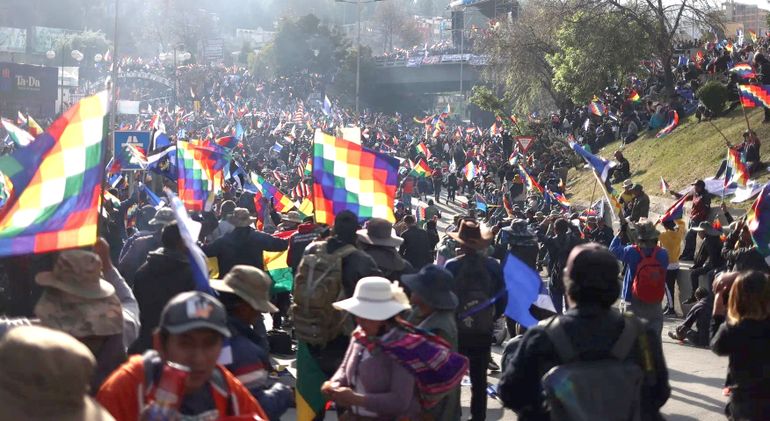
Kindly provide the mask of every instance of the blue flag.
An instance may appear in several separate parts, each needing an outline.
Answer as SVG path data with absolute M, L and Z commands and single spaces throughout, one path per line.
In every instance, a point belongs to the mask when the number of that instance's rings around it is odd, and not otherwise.
M 178 176 L 177 163 L 177 151 L 176 144 L 162 151 L 151 155 L 147 157 L 148 164 L 147 167 L 148 170 L 163 176 L 173 181 L 177 181 Z
M 614 166 L 609 161 L 601 157 L 592 154 L 584 149 L 581 145 L 574 141 L 570 141 L 569 144 L 572 149 L 579 155 L 599 174 L 602 181 L 606 181 L 609 174 L 609 170 Z
M 537 320 L 532 315 L 529 310 L 530 306 L 537 300 L 542 282 L 540 276 L 531 268 L 513 255 L 509 253 L 505 260 L 503 271 L 506 288 L 508 292 L 508 302 L 504 314 L 508 317 L 516 321 L 524 327 L 529 328 L 537 324 Z
M 141 187 L 146 194 L 147 195 L 147 199 L 150 204 L 155 207 L 161 206 L 163 202 L 162 201 L 152 190 L 145 185 L 141 183 Z

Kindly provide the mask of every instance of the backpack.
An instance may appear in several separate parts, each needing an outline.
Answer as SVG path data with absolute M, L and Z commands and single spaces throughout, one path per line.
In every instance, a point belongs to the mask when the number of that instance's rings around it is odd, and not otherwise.
M 294 302 L 292 307 L 295 333 L 296 338 L 311 345 L 324 345 L 342 334 L 352 332 L 352 325 L 345 327 L 346 313 L 334 309 L 331 304 L 346 297 L 342 282 L 342 260 L 349 255 L 357 250 L 353 245 L 345 245 L 332 253 L 327 253 L 327 241 L 318 241 L 310 244 L 300 262 L 294 281 L 294 288 L 293 292 Z
M 467 373 L 469 365 L 469 358 L 451 350 L 451 346 L 441 337 L 433 333 L 415 326 L 401 319 L 397 319 L 398 327 L 406 333 L 400 338 L 390 342 L 381 342 L 379 338 L 368 336 L 360 329 L 356 329 L 353 333 L 353 338 L 367 348 L 370 352 L 375 349 L 379 349 L 394 360 L 413 375 L 415 379 L 418 399 L 422 408 L 427 409 L 433 408 L 446 396 L 458 388 L 463 378 Z
M 458 306 L 456 311 L 458 332 L 458 336 L 475 335 L 491 335 L 495 324 L 495 308 L 493 304 L 499 298 L 499 294 L 495 297 L 490 296 L 490 289 L 491 278 L 484 266 L 484 257 L 473 255 L 467 255 L 461 259 L 461 266 L 455 278 L 455 284 L 457 288 Z
M 640 321 L 631 315 L 623 315 L 624 326 L 621 334 L 609 352 L 609 358 L 590 361 L 581 361 L 562 325 L 559 316 L 555 316 L 545 322 L 545 332 L 553 344 L 558 356 L 560 364 L 552 368 L 542 377 L 541 382 L 552 421 L 591 421 L 595 420 L 616 421 L 639 421 L 641 417 L 641 389 L 644 379 L 644 371 L 638 364 L 625 360 L 642 331 Z
M 646 256 L 640 247 L 634 245 L 634 249 L 641 255 L 642 259 L 638 264 L 632 282 L 632 292 L 634 296 L 644 303 L 659 303 L 662 299 L 665 293 L 666 268 L 664 268 L 656 258 L 659 248 L 655 246 L 649 256 Z

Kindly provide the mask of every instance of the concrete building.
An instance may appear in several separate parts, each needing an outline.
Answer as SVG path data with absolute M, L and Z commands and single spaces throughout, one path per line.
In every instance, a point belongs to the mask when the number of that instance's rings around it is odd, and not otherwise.
M 755 5 L 740 3 L 733 0 L 723 3 L 723 11 L 727 28 L 736 28 L 742 25 L 742 29 L 747 33 L 754 30 L 757 34 L 763 34 L 768 30 L 767 17 L 770 12 Z M 726 32 L 727 37 L 735 36 L 735 32 Z

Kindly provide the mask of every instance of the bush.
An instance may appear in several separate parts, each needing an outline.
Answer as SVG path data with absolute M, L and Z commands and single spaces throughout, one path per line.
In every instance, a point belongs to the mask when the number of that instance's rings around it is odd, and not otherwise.
M 708 110 L 712 112 L 714 116 L 719 116 L 724 110 L 728 95 L 728 91 L 725 85 L 717 81 L 712 80 L 704 84 L 697 92 L 698 98 Z

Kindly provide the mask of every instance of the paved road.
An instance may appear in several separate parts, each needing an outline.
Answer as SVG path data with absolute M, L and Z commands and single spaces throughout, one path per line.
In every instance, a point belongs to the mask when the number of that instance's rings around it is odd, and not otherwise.
M 667 420 L 678 421 L 696 420 L 701 421 L 709 421 L 724 420 L 723 410 L 727 400 L 722 393 L 727 366 L 727 358 L 716 357 L 710 350 L 681 345 L 667 337 L 666 332 L 678 323 L 678 319 L 668 318 L 664 326 L 663 349 L 669 371 L 670 382 L 672 393 L 662 412 Z M 439 203 L 438 207 L 442 213 L 442 217 L 438 224 L 439 232 L 443 233 L 455 214 L 466 212 L 462 205 L 467 200 L 458 194 L 458 201 L 453 204 Z M 499 401 L 490 398 L 488 403 L 487 420 L 517 420 L 516 416 L 512 411 L 503 409 Z M 462 387 L 461 401 L 463 412 L 463 419 L 469 419 L 470 388 L 466 386 Z M 494 346 L 492 358 L 499 364 L 501 356 L 502 348 Z M 490 373 L 489 382 L 496 385 L 499 381 L 500 373 Z M 292 409 L 281 419 L 286 420 L 295 420 L 295 414 Z M 337 419 L 334 413 L 329 413 L 326 419 L 333 420 Z M 281 362 L 291 364 L 292 360 L 285 360 Z

